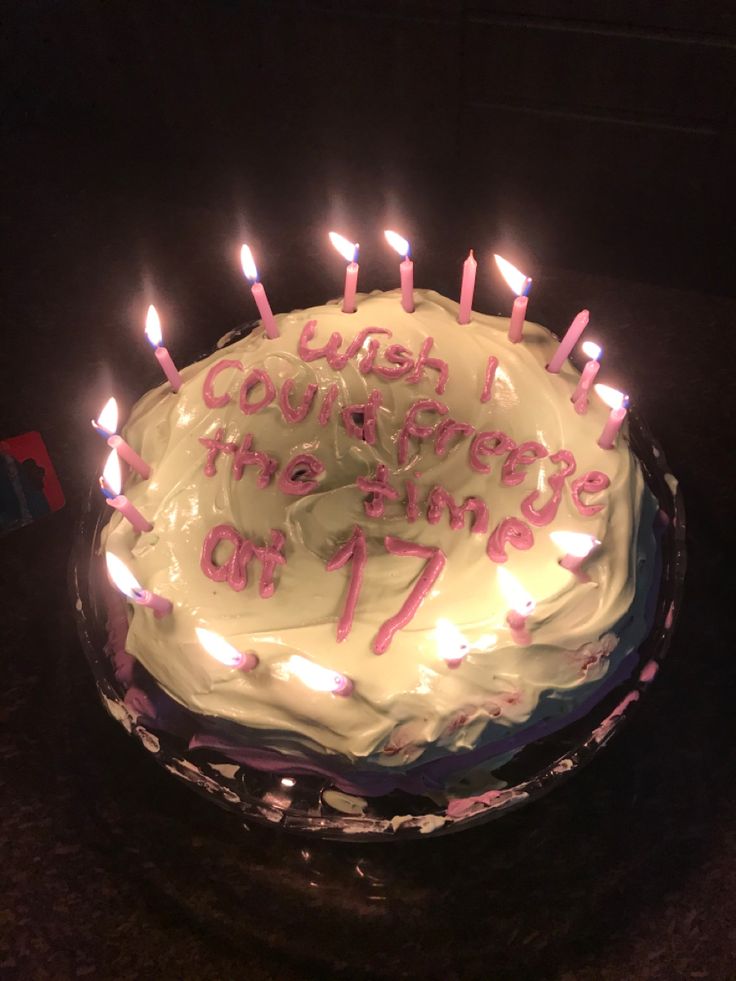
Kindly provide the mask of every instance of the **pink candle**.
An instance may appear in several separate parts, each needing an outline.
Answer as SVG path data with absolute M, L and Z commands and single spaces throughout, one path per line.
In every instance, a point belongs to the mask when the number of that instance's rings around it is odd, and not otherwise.
M 98 419 L 92 421 L 93 428 L 104 437 L 111 448 L 117 450 L 119 456 L 123 459 L 145 479 L 150 476 L 151 468 L 129 445 L 122 437 L 116 434 L 118 422 L 118 411 L 116 399 L 112 397 L 107 402 L 100 413 Z
M 209 655 L 226 666 L 246 672 L 253 670 L 259 663 L 259 657 L 252 651 L 241 651 L 232 645 L 222 637 L 214 632 L 200 627 L 195 627 L 195 632 L 199 641 Z
M 410 246 L 407 240 L 394 231 L 388 230 L 384 232 L 387 241 L 404 260 L 400 263 L 401 301 L 403 309 L 408 313 L 412 313 L 415 309 L 413 293 L 413 261 L 409 258 Z
M 173 604 L 167 599 L 144 589 L 135 589 L 133 595 L 133 599 L 139 605 L 153 609 L 154 615 L 158 620 L 170 614 L 173 608 Z
M 278 337 L 280 332 L 271 309 L 264 287 L 260 281 L 252 253 L 248 245 L 241 246 L 241 263 L 244 275 L 251 284 L 251 291 L 259 311 L 266 335 L 272 339 Z
M 154 306 L 150 304 L 147 314 L 145 332 L 155 351 L 155 355 L 174 392 L 178 392 L 182 384 L 182 380 L 167 350 L 162 344 L 162 334 L 159 316 Z
M 173 604 L 167 599 L 142 588 L 135 577 L 121 560 L 109 551 L 106 555 L 106 563 L 109 577 L 114 586 L 121 592 L 138 605 L 144 606 L 152 609 L 155 617 L 159 619 L 168 615 L 172 612 Z
M 342 313 L 354 313 L 356 309 L 355 298 L 356 294 L 359 266 L 357 261 L 359 248 L 357 243 L 352 243 L 336 232 L 330 231 L 329 237 L 333 245 L 347 261 L 342 309 Z
M 628 398 L 622 393 L 605 385 L 598 384 L 594 386 L 596 392 L 611 409 L 609 416 L 598 441 L 599 447 L 606 450 L 613 449 L 616 443 L 618 433 L 626 417 Z
M 131 524 L 137 532 L 144 532 L 150 531 L 154 528 L 121 492 L 122 478 L 119 460 L 117 452 L 114 448 L 109 455 L 100 482 L 100 487 L 108 505 L 119 511 Z
M 121 458 L 132 468 L 137 471 L 142 478 L 149 479 L 151 472 L 151 468 L 130 446 L 119 434 L 113 434 L 107 439 L 107 443 L 111 448 L 116 450 Z
M 466 324 L 470 322 L 472 305 L 475 285 L 477 266 L 477 262 L 474 257 L 473 250 L 470 250 L 469 254 L 463 265 L 463 269 L 459 310 L 458 319 L 458 323 L 462 324 Z
M 586 414 L 588 407 L 590 389 L 599 371 L 602 348 L 593 342 L 585 342 L 582 346 L 582 351 L 591 358 L 586 363 L 577 386 L 571 399 L 578 414 Z
M 532 280 L 505 259 L 495 253 L 494 258 L 497 266 L 506 282 L 513 292 L 517 294 L 512 309 L 512 314 L 510 319 L 508 335 L 509 339 L 512 343 L 519 343 L 523 338 L 523 328 Z
M 524 616 L 516 611 L 512 610 L 507 613 L 506 621 L 510 629 L 512 639 L 518 646 L 529 646 L 532 642 L 532 637 L 526 626 L 527 617 Z
M 558 373 L 567 357 L 587 326 L 589 321 L 589 310 L 582 310 L 577 314 L 560 343 L 547 368 L 550 373 Z
M 510 608 L 506 616 L 506 622 L 510 630 L 512 639 L 515 643 L 521 646 L 529 646 L 532 642 L 532 636 L 526 625 L 528 617 L 533 613 L 536 605 L 534 600 L 524 589 L 517 579 L 503 566 L 499 566 L 497 572 L 499 587 L 506 602 Z
M 109 498 L 106 494 L 106 503 L 111 507 L 120 512 L 131 524 L 136 531 L 140 533 L 152 531 L 153 527 L 124 495 L 120 494 Z
M 581 583 L 591 582 L 590 576 L 581 569 L 595 547 L 602 543 L 590 534 L 571 532 L 552 532 L 549 537 L 560 549 L 565 551 L 564 555 L 559 561 L 560 566 L 573 574 Z

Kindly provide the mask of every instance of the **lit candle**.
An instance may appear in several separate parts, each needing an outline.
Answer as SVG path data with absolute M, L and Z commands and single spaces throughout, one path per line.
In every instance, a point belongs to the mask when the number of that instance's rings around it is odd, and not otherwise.
M 113 449 L 108 458 L 100 482 L 100 487 L 108 505 L 121 513 L 139 533 L 151 531 L 153 527 L 125 496 L 121 494 L 122 480 L 120 465 L 117 451 Z
M 608 386 L 597 383 L 594 388 L 599 397 L 612 409 L 597 444 L 603 449 L 609 450 L 614 448 L 618 433 L 627 414 L 628 397 L 619 391 Z
M 438 656 L 447 663 L 448 668 L 458 668 L 469 651 L 469 645 L 467 640 L 460 630 L 449 620 L 445 618 L 440 618 L 436 621 L 435 630 L 435 638 Z
M 510 319 L 508 335 L 509 339 L 513 344 L 522 341 L 524 322 L 528 301 L 528 295 L 533 281 L 500 255 L 494 254 L 494 258 L 499 269 L 507 284 L 516 295 L 512 309 L 512 314 Z
M 337 672 L 323 667 L 299 655 L 292 655 L 285 661 L 276 663 L 273 667 L 273 674 L 282 680 L 287 680 L 294 676 L 307 687 L 317 692 L 324 692 L 346 697 L 352 694 L 354 688 L 354 684 L 351 679 Z
M 251 284 L 251 291 L 260 314 L 266 335 L 272 339 L 278 337 L 280 332 L 274 317 L 264 288 L 260 280 L 251 250 L 245 243 L 241 248 L 241 265 L 245 276 Z
M 342 309 L 342 313 L 352 313 L 356 312 L 355 299 L 359 267 L 357 260 L 359 248 L 358 243 L 352 243 L 336 232 L 330 231 L 329 236 L 331 243 L 347 262 Z
M 409 313 L 414 312 L 413 281 L 413 261 L 409 258 L 410 252 L 410 246 L 407 240 L 394 231 L 386 230 L 384 234 L 387 241 L 403 259 L 400 265 L 400 278 L 401 282 L 402 306 L 405 311 Z
M 150 478 L 151 468 L 129 445 L 121 436 L 116 433 L 118 421 L 118 410 L 115 397 L 111 397 L 107 402 L 100 413 L 98 419 L 91 421 L 94 429 L 106 439 L 108 445 L 117 451 L 120 457 L 134 469 L 145 479 Z
M 589 555 L 601 542 L 593 536 L 583 533 L 559 531 L 550 533 L 550 538 L 565 554 L 559 561 L 559 565 L 572 573 L 582 582 L 589 582 L 591 577 L 582 571 L 582 566 Z
M 583 353 L 590 359 L 586 363 L 577 386 L 572 397 L 576 412 L 580 414 L 586 414 L 588 407 L 588 398 L 590 390 L 600 368 L 600 360 L 602 353 L 602 348 L 594 342 L 588 341 L 581 345 Z
M 462 324 L 466 324 L 470 322 L 472 305 L 475 285 L 477 266 L 477 262 L 474 257 L 473 250 L 471 249 L 463 265 L 463 270 L 458 319 L 458 323 Z
M 579 339 L 589 322 L 589 310 L 582 310 L 576 315 L 547 367 L 547 371 L 551 373 L 558 373 L 566 359 Z
M 142 588 L 134 576 L 123 562 L 114 553 L 106 552 L 106 561 L 108 576 L 115 587 L 138 605 L 152 609 L 155 617 L 159 619 L 170 614 L 173 608 L 172 603 L 167 599 Z
M 531 595 L 527 593 L 517 579 L 503 566 L 499 566 L 497 570 L 498 579 L 500 588 L 506 602 L 510 608 L 506 616 L 506 621 L 511 631 L 512 641 L 521 646 L 529 646 L 532 642 L 532 637 L 526 625 L 527 619 L 533 612 L 536 605 Z
M 167 350 L 162 344 L 162 334 L 159 316 L 154 306 L 150 305 L 147 312 L 145 332 L 155 351 L 155 355 L 174 392 L 178 392 L 182 384 L 182 380 Z
M 240 651 L 218 634 L 205 628 L 195 627 L 195 632 L 200 643 L 208 654 L 225 666 L 247 672 L 253 670 L 259 663 L 259 657 L 252 651 Z

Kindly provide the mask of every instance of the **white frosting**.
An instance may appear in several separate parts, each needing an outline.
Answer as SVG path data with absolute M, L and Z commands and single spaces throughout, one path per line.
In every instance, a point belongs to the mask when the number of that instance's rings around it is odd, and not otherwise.
M 131 607 L 127 647 L 172 697 L 194 711 L 248 725 L 267 747 L 304 746 L 390 766 L 405 765 L 434 743 L 444 752 L 475 746 L 489 722 L 509 731 L 534 719 L 544 692 L 556 693 L 571 707 L 605 676 L 616 638 L 606 637 L 633 605 L 636 584 L 635 553 L 644 479 L 623 437 L 615 450 L 602 451 L 596 443 L 610 410 L 594 395 L 586 415 L 578 415 L 569 401 L 580 374 L 568 363 L 554 376 L 544 369 L 558 341 L 544 328 L 527 322 L 522 344 L 507 341 L 508 320 L 476 314 L 467 326 L 457 324 L 457 304 L 433 292 L 416 291 L 416 312 L 404 313 L 397 292 L 358 296 L 357 313 L 346 316 L 334 303 L 275 317 L 282 336 L 269 341 L 260 330 L 182 371 L 183 386 L 176 396 L 166 384 L 146 394 L 134 408 L 124 436 L 154 469 L 149 481 L 130 475 L 124 492 L 154 526 L 150 533 L 138 534 L 115 512 L 104 545 L 125 561 L 143 587 L 170 599 L 173 614 L 156 620 L 149 608 Z M 450 528 L 446 510 L 439 524 L 428 524 L 422 499 L 438 483 L 459 501 L 476 494 L 489 506 L 489 533 L 506 516 L 521 517 L 520 502 L 536 487 L 547 501 L 549 476 L 560 468 L 547 457 L 529 466 L 519 486 L 501 484 L 503 456 L 489 457 L 491 474 L 476 473 L 468 464 L 469 437 L 456 438 L 444 459 L 435 455 L 432 440 L 412 440 L 407 466 L 397 465 L 397 433 L 412 402 L 429 397 L 448 405 L 449 415 L 480 430 L 501 430 L 518 443 L 536 439 L 552 453 L 565 447 L 575 455 L 577 470 L 567 482 L 556 518 L 547 526 L 533 529 L 536 544 L 528 551 L 509 550 L 505 566 L 537 601 L 528 623 L 534 643 L 526 648 L 514 643 L 505 620 L 509 608 L 498 588 L 498 567 L 486 554 L 487 535 Z M 296 352 L 301 329 L 310 318 L 318 321 L 312 348 L 326 343 L 333 330 L 344 336 L 343 349 L 363 327 L 389 328 L 392 338 L 377 336 L 382 345 L 400 343 L 416 355 L 427 336 L 435 338 L 431 354 L 449 363 L 449 379 L 444 394 L 435 393 L 438 372 L 429 369 L 416 385 L 360 373 L 356 357 L 337 373 L 322 359 L 305 363 Z M 284 531 L 286 564 L 276 571 L 276 594 L 265 600 L 258 595 L 259 563 L 252 563 L 248 585 L 241 593 L 206 577 L 199 564 L 203 540 L 212 527 L 228 523 L 258 543 L 267 542 L 272 528 Z M 281 468 L 296 453 L 313 453 L 327 469 L 317 491 L 301 498 L 284 494 L 273 479 L 266 489 L 256 487 L 256 468 L 247 466 L 241 481 L 232 480 L 232 456 L 219 455 L 215 477 L 203 476 L 206 452 L 198 438 L 211 437 L 219 427 L 235 443 L 251 432 L 255 447 L 277 458 Z M 442 548 L 448 558 L 444 571 L 415 617 L 380 657 L 370 650 L 380 624 L 398 611 L 424 566 L 423 560 L 387 555 L 382 542 L 386 534 Z M 308 382 L 315 382 L 320 390 L 304 422 L 286 424 L 276 401 L 256 414 L 244 415 L 238 404 L 239 387 L 252 366 L 266 370 L 278 389 L 286 378 L 296 379 L 292 402 L 297 405 Z M 328 573 L 324 565 L 359 523 L 368 538 L 368 562 L 351 632 L 343 643 L 336 641 L 336 621 L 344 607 L 350 566 Z M 420 472 L 420 520 L 407 523 L 403 501 L 387 504 L 385 518 L 366 518 L 356 477 L 373 475 L 377 463 L 387 464 L 403 500 L 405 478 Z M 356 685 L 350 698 L 310 690 L 297 679 L 282 680 L 280 668 L 294 653 L 348 676 Z M 559 565 L 560 551 L 549 538 L 552 531 L 585 532 L 602 541 L 585 566 L 592 581 L 583 583 Z M 375 446 L 347 435 L 338 408 L 365 401 L 374 388 L 382 393 Z M 234 671 L 210 657 L 195 639 L 197 625 L 219 633 L 239 650 L 256 652 L 260 663 L 252 672 Z M 595 517 L 583 517 L 573 505 L 569 483 L 592 469 L 609 476 L 610 488 L 584 499 L 605 505 Z M 439 618 L 449 619 L 463 634 L 471 651 L 454 670 L 438 655 L 435 627 Z M 209 367 L 223 358 L 240 359 L 246 373 L 227 368 L 216 380 L 215 392 L 233 396 L 228 405 L 211 410 L 203 402 L 202 389 Z M 327 426 L 316 423 L 323 393 L 336 381 L 341 392 Z M 488 356 L 499 358 L 491 401 L 480 402 Z M 440 417 L 425 413 L 420 422 L 436 424 Z

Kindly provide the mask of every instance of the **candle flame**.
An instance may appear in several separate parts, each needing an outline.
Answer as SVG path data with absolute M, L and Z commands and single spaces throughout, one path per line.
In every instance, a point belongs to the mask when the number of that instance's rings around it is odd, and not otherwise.
M 136 591 L 141 591 L 141 586 L 127 566 L 117 556 L 108 551 L 105 556 L 108 575 L 111 582 L 119 591 L 131 599 L 135 599 Z
M 526 295 L 531 285 L 531 278 L 528 277 L 509 262 L 498 254 L 494 254 L 494 258 L 499 269 L 508 286 L 517 296 Z
M 155 348 L 162 344 L 162 335 L 160 319 L 157 311 L 154 305 L 150 305 L 147 312 L 146 321 L 145 332 L 149 341 Z
M 536 605 L 535 601 L 516 578 L 502 566 L 498 566 L 497 573 L 499 586 L 505 601 L 510 608 L 520 615 L 527 616 L 532 613 Z
M 294 676 L 306 686 L 316 692 L 331 692 L 337 694 L 349 694 L 353 686 L 351 681 L 344 675 L 316 664 L 300 655 L 292 655 L 285 662 L 277 663 L 273 668 L 274 675 L 283 680 L 287 680 Z
M 102 479 L 103 484 L 116 496 L 120 495 L 122 486 L 122 477 L 120 463 L 118 454 L 116 450 L 112 450 L 108 457 L 107 461 L 103 470 Z
M 200 627 L 195 627 L 195 632 L 200 643 L 209 655 L 227 667 L 236 668 L 243 667 L 252 657 L 257 664 L 257 657 L 249 652 L 250 659 L 221 636 L 213 631 Z
M 359 245 L 356 243 L 352 243 L 340 234 L 333 231 L 329 231 L 329 238 L 333 246 L 343 257 L 348 262 L 357 262 Z
M 258 272 L 251 249 L 247 244 L 242 244 L 240 256 L 242 269 L 245 277 L 252 283 L 258 282 Z
M 593 536 L 585 533 L 558 531 L 550 533 L 551 540 L 566 554 L 578 558 L 584 558 L 596 547 L 600 545 L 600 541 Z
M 581 349 L 588 359 L 599 361 L 603 352 L 602 347 L 593 341 L 586 341 L 581 345 Z
M 596 384 L 594 388 L 599 397 L 612 409 L 618 409 L 626 406 L 628 399 L 625 394 L 611 387 L 604 384 Z
M 116 399 L 112 396 L 105 404 L 98 416 L 97 420 L 92 420 L 92 426 L 96 429 L 108 435 L 116 434 L 118 422 L 118 409 Z
M 390 246 L 395 249 L 398 254 L 405 258 L 408 258 L 410 251 L 410 246 L 408 241 L 395 231 L 385 229 L 384 234 L 387 241 Z
M 467 640 L 460 630 L 449 620 L 445 618 L 438 618 L 435 627 L 435 640 L 439 657 L 444 660 L 450 662 L 458 661 L 465 657 L 469 650 L 469 645 Z

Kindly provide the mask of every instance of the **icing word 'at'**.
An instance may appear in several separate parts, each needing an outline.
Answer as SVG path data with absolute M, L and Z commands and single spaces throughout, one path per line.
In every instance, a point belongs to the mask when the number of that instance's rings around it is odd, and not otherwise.
M 384 548 L 391 554 L 425 559 L 425 566 L 400 609 L 380 626 L 371 646 L 375 654 L 382 654 L 388 649 L 396 632 L 408 625 L 440 576 L 446 563 L 446 556 L 439 547 L 424 546 L 387 535 L 384 539 Z M 326 565 L 327 571 L 336 571 L 351 562 L 347 596 L 344 608 L 337 625 L 337 640 L 342 642 L 350 633 L 362 585 L 367 557 L 366 541 L 364 531 L 357 524 L 350 539 L 338 549 Z
M 235 480 L 241 480 L 246 466 L 255 466 L 257 470 L 256 483 L 259 488 L 266 488 L 279 468 L 279 461 L 269 454 L 254 448 L 252 434 L 244 434 L 240 445 L 225 439 L 224 428 L 220 427 L 213 437 L 199 437 L 199 442 L 207 449 L 204 474 L 210 478 L 216 474 L 216 461 L 221 454 L 232 456 L 232 475 Z M 303 496 L 316 490 L 319 485 L 319 480 L 325 471 L 324 464 L 312 454 L 300 453 L 290 458 L 277 477 L 277 486 L 284 493 L 296 496 Z
M 286 558 L 283 553 L 285 538 L 284 533 L 272 528 L 270 544 L 258 545 L 242 535 L 231 525 L 223 524 L 214 527 L 207 533 L 202 546 L 200 561 L 201 569 L 208 578 L 217 582 L 226 581 L 233 590 L 241 592 L 248 584 L 248 565 L 254 558 L 261 563 L 261 573 L 259 581 L 259 593 L 262 598 L 268 598 L 273 595 L 276 587 L 274 580 L 276 567 L 285 564 Z M 215 563 L 214 554 L 219 545 L 224 542 L 233 546 L 229 558 L 225 562 Z

